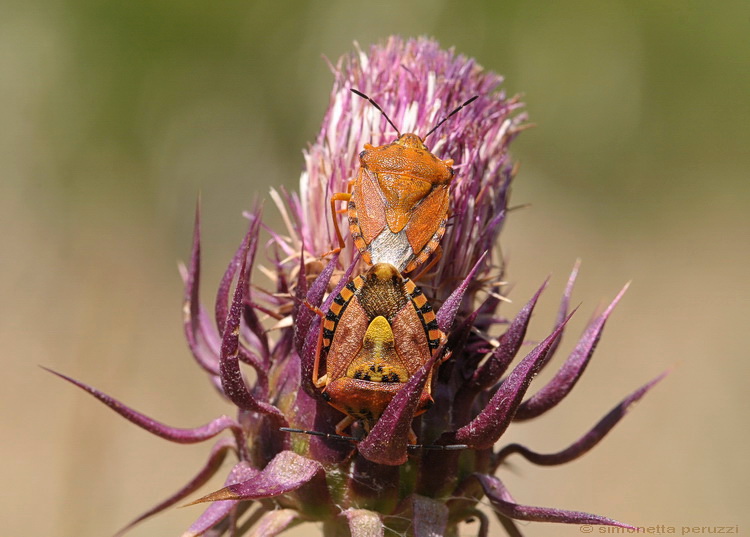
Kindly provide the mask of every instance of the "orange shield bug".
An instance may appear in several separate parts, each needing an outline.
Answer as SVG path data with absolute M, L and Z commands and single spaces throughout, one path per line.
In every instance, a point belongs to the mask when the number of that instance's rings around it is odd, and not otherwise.
M 473 97 L 462 104 L 444 118 L 422 138 L 412 133 L 401 134 L 379 105 L 369 97 L 353 88 L 354 93 L 366 99 L 378 109 L 399 135 L 394 142 L 380 146 L 365 145 L 360 155 L 360 170 L 351 183 L 351 193 L 336 193 L 331 196 L 331 206 L 333 221 L 340 247 L 344 244 L 335 213 L 335 201 L 347 201 L 350 231 L 355 245 L 367 263 L 387 263 L 396 267 L 399 272 L 410 272 L 423 263 L 437 248 L 445 232 L 449 208 L 449 185 L 454 175 L 452 159 L 442 160 L 432 154 L 423 141 L 448 119 L 477 98 Z
M 438 327 L 434 312 L 419 288 L 409 278 L 404 278 L 394 266 L 386 264 L 376 264 L 363 276 L 357 276 L 346 285 L 334 300 L 322 323 L 313 371 L 313 382 L 330 405 L 347 415 L 335 428 L 339 436 L 354 421 L 361 420 L 366 432 L 370 430 L 393 397 L 433 354 L 445 337 Z M 432 404 L 431 390 L 432 370 L 421 395 L 415 415 L 425 412 Z M 319 375 L 322 356 L 325 356 L 325 374 Z M 414 443 L 415 438 L 412 432 L 410 440 Z

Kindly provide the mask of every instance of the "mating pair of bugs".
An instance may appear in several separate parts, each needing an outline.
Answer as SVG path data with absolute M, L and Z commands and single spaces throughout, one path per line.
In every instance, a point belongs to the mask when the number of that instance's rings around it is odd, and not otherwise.
M 439 328 L 432 307 L 420 289 L 402 273 L 410 273 L 424 263 L 437 249 L 446 229 L 450 200 L 448 189 L 454 174 L 452 159 L 442 160 L 433 155 L 423 141 L 449 118 L 478 97 L 473 97 L 455 109 L 422 137 L 412 133 L 401 134 L 376 101 L 352 88 L 354 93 L 366 99 L 380 111 L 399 136 L 394 142 L 376 147 L 366 143 L 360 155 L 360 170 L 350 184 L 350 192 L 333 194 L 330 201 L 333 220 L 340 250 L 345 244 L 336 219 L 336 202 L 346 201 L 351 236 L 363 259 L 372 266 L 366 273 L 351 280 L 335 298 L 328 312 L 315 311 L 323 318 L 316 352 L 312 382 L 328 403 L 347 416 L 336 426 L 336 435 L 293 429 L 286 430 L 353 440 L 342 433 L 358 419 L 362 422 L 365 432 L 369 432 L 394 396 L 414 374 L 438 352 L 443 352 L 446 337 Z M 442 360 L 436 360 L 417 405 L 415 416 L 425 412 L 432 403 L 431 390 L 435 370 Z M 408 442 L 414 446 L 416 438 L 412 431 Z M 325 360 L 325 374 L 320 374 L 322 360 Z

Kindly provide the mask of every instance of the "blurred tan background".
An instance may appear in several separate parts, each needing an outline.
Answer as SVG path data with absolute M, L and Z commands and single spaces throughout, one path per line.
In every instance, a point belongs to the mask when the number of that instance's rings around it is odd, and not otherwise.
M 189 357 L 181 329 L 181 286 L 175 262 L 188 256 L 195 195 L 202 191 L 204 213 L 205 297 L 208 301 L 245 227 L 241 212 L 273 185 L 296 186 L 302 162 L 301 150 L 316 134 L 333 78 L 321 56 L 333 59 L 351 50 L 353 39 L 366 46 L 390 34 L 431 35 L 505 76 L 508 93 L 522 92 L 535 129 L 523 133 L 512 149 L 523 165 L 514 188 L 513 203 L 533 205 L 513 214 L 503 237 L 515 302 L 504 311 L 511 316 L 550 272 L 554 279 L 535 318 L 534 338 L 548 330 L 569 269 L 577 257 L 584 259 L 574 301 L 584 303 L 563 350 L 568 350 L 592 311 L 632 278 L 632 287 L 612 317 L 592 364 L 569 399 L 544 418 L 511 428 L 506 438 L 545 452 L 565 448 L 629 392 L 670 367 L 675 369 L 592 453 L 561 468 L 538 468 L 514 458 L 515 471 L 500 474 L 520 503 L 592 511 L 642 526 L 740 526 L 740 534 L 750 535 L 747 407 L 748 235 L 750 108 L 750 4 L 743 1 L 426 2 L 242 2 L 2 0 L 0 27 L 0 342 L 4 369 L 0 405 L 2 491 L 0 505 L 1 535 L 106 536 L 183 484 L 204 461 L 209 445 L 179 446 L 156 438 L 131 425 L 83 393 L 37 368 L 40 363 L 74 376 L 169 424 L 194 427 L 231 410 L 217 398 Z M 199 513 L 199 508 L 174 509 L 134 530 L 132 536 L 179 535 Z M 526 526 L 527 535 L 578 535 L 578 527 Z

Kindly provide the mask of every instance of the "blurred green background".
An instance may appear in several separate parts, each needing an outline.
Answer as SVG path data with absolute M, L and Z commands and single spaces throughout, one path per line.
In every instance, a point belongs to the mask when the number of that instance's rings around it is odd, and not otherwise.
M 110 534 L 190 478 L 208 454 L 208 445 L 182 446 L 167 443 L 131 426 L 88 396 L 36 368 L 48 365 L 96 386 L 140 410 L 173 425 L 195 426 L 232 410 L 215 396 L 189 357 L 181 329 L 181 286 L 175 262 L 188 256 L 195 198 L 201 191 L 204 213 L 205 296 L 208 300 L 245 227 L 241 213 L 276 184 L 295 188 L 303 162 L 301 151 L 316 136 L 333 78 L 322 56 L 334 61 L 357 41 L 365 48 L 391 34 L 428 35 L 506 76 L 506 92 L 523 94 L 534 129 L 524 132 L 512 148 L 522 165 L 512 202 L 533 204 L 512 214 L 503 239 L 515 301 L 505 312 L 513 314 L 549 272 L 554 277 L 531 335 L 539 338 L 551 325 L 557 297 L 577 256 L 584 260 L 574 301 L 584 303 L 563 351 L 569 349 L 590 312 L 632 278 L 632 287 L 613 316 L 591 366 L 569 399 L 545 417 L 511 428 L 506 438 L 546 452 L 567 446 L 626 394 L 669 367 L 674 372 L 587 457 L 559 468 L 538 468 L 514 458 L 514 469 L 501 474 L 519 502 L 596 512 L 638 525 L 740 526 L 740 534 L 750 531 L 747 407 L 748 235 L 750 108 L 750 5 L 747 1 L 413 2 L 192 2 L 171 0 L 3 2 L 0 23 L 0 297 L 0 331 L 4 372 L 1 400 L 3 482 L 0 515 L 4 535 L 100 536 Z M 196 507 L 173 510 L 131 532 L 135 536 L 179 534 L 200 512 Z M 578 528 L 532 524 L 527 535 L 577 535 Z M 277 216 L 267 202 L 269 222 Z

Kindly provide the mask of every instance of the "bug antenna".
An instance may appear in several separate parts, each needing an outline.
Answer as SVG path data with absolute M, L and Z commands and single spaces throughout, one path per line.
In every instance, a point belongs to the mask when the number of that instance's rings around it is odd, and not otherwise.
M 306 430 L 293 428 L 282 427 L 278 429 L 283 432 L 295 433 L 328 438 L 331 439 L 347 441 L 356 443 L 358 439 L 351 437 L 317 431 Z
M 468 445 L 464 444 L 441 445 L 423 444 L 407 444 L 408 449 L 434 450 L 445 451 L 452 451 L 468 449 Z
M 423 142 L 431 134 L 450 118 L 458 112 L 463 108 L 471 103 L 477 99 L 479 95 L 475 95 L 466 101 L 455 109 L 441 120 L 423 137 Z
M 376 109 L 380 111 L 387 121 L 394 129 L 397 133 L 399 138 L 402 137 L 400 131 L 395 125 L 384 111 L 377 102 L 376 102 L 371 98 L 365 94 L 353 88 L 350 88 L 351 91 L 357 95 L 369 101 Z

